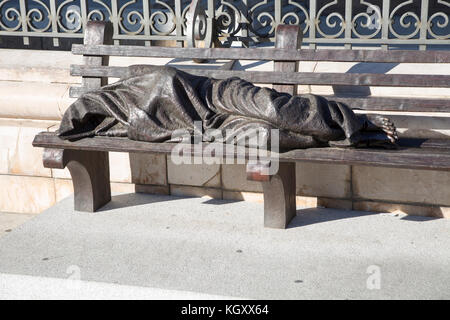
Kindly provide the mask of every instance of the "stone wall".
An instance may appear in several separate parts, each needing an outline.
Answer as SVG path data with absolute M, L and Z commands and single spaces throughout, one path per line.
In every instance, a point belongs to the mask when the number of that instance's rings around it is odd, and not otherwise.
M 64 111 L 71 103 L 68 93 L 70 85 L 80 83 L 81 79 L 69 76 L 69 66 L 73 63 L 81 63 L 81 58 L 66 52 L 0 49 L 0 211 L 28 213 L 39 213 L 73 192 L 68 171 L 42 168 L 42 149 L 32 147 L 31 143 L 36 132 L 55 130 Z M 442 172 L 381 168 L 357 166 L 298 163 L 297 168 L 297 202 L 299 207 L 319 206 L 370 211 L 397 211 L 411 214 L 442 217 L 450 217 L 450 172 Z M 245 180 L 245 165 L 175 165 L 167 156 L 117 153 L 110 153 L 112 192 L 139 192 L 169 194 L 184 196 L 208 196 L 214 198 L 253 201 L 262 201 L 261 187 L 258 183 Z M 443 137 L 450 134 L 450 114 L 429 113 L 424 116 L 413 113 L 401 114 L 390 112 L 391 116 L 398 125 L 403 136 Z M 449 74 L 450 65 L 337 64 L 333 63 L 301 63 L 301 71 L 361 72 L 368 69 L 392 73 L 424 73 Z M 437 97 L 450 98 L 450 91 L 446 89 L 390 88 L 360 88 L 360 94 Z M 111 65 L 126 65 L 140 63 L 190 65 L 190 61 L 172 61 L 164 59 L 111 58 Z M 326 94 L 349 89 L 339 87 L 301 86 L 299 91 Z M 249 61 L 243 67 L 254 70 L 271 70 L 273 64 Z

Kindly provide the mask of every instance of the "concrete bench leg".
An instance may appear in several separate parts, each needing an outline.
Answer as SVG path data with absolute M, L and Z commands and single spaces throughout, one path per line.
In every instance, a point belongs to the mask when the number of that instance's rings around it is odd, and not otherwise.
M 74 188 L 74 204 L 77 211 L 93 212 L 102 207 L 111 200 L 110 182 L 109 173 L 109 161 L 108 152 L 94 151 L 84 151 L 45 148 L 43 158 L 44 167 L 48 168 L 63 169 L 67 166 L 71 174 Z
M 295 163 L 288 163 L 280 162 L 278 172 L 273 175 L 268 175 L 268 167 L 270 167 L 270 162 L 253 164 L 249 163 L 247 166 L 247 179 L 249 180 L 262 182 L 264 197 L 264 227 L 285 229 L 289 223 L 296 214 L 296 199 L 295 195 L 296 191 L 295 178 Z

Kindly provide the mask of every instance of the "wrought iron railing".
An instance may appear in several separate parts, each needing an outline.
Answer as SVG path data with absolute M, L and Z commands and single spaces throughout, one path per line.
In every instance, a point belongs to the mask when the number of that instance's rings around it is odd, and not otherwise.
M 314 47 L 320 44 L 340 44 L 349 47 L 360 44 L 369 45 L 380 45 L 384 47 L 391 45 L 419 45 L 421 49 L 425 49 L 427 45 L 450 45 L 450 27 L 449 23 L 450 7 L 450 1 L 440 0 L 314 0 L 297 1 L 289 0 L 282 1 L 250 0 L 234 1 L 230 0 L 217 1 L 214 20 L 216 21 L 216 34 L 224 43 L 233 40 L 240 40 L 245 43 L 269 41 L 273 41 L 274 31 L 278 24 L 300 24 L 304 32 L 304 41 Z
M 356 45 L 376 45 L 384 47 L 403 45 L 414 45 L 424 49 L 428 46 L 450 46 L 450 0 L 271 0 L 103 0 L 0 0 L 0 36 L 22 36 L 26 44 L 31 36 L 50 37 L 54 39 L 54 44 L 58 45 L 58 38 L 81 38 L 88 19 L 107 20 L 113 22 L 115 42 L 124 39 L 142 40 L 148 45 L 153 40 L 174 40 L 194 46 L 197 40 L 202 40 L 206 46 L 217 45 L 228 46 L 234 41 L 245 46 L 258 44 L 274 40 L 274 30 L 278 24 L 300 24 L 304 32 L 304 42 L 313 47 L 323 44 L 342 45 L 348 47 Z
M 82 38 L 87 21 L 92 20 L 111 21 L 114 28 L 113 40 L 131 39 L 142 40 L 149 44 L 151 40 L 167 40 L 186 41 L 187 15 L 191 0 L 173 0 L 169 1 L 151 0 L 0 0 L 0 36 L 23 36 L 25 44 L 29 43 L 29 36 L 50 37 L 54 39 L 54 45 L 58 46 L 58 38 Z

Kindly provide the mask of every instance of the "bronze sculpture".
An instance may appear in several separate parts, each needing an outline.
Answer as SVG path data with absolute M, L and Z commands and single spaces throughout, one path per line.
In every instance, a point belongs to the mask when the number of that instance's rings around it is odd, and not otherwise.
M 201 121 L 204 134 L 209 129 L 217 129 L 232 135 L 247 129 L 263 129 L 270 135 L 270 129 L 279 129 L 279 145 L 281 149 L 290 149 L 335 146 L 345 147 L 354 146 L 394 146 L 397 136 L 395 127 L 389 119 L 380 116 L 370 117 L 356 114 L 344 104 L 327 100 L 321 96 L 311 95 L 303 95 L 293 96 L 267 88 L 261 88 L 239 78 L 232 78 L 221 80 L 192 75 L 174 68 L 165 66 L 136 66 L 130 66 L 127 77 L 117 82 L 87 93 L 74 102 L 64 114 L 58 133 L 61 138 L 73 140 L 96 135 L 128 137 L 133 140 L 156 142 L 174 141 L 173 134 L 175 130 L 183 129 L 193 133 L 195 121 Z M 205 135 L 204 140 L 209 142 L 212 138 Z

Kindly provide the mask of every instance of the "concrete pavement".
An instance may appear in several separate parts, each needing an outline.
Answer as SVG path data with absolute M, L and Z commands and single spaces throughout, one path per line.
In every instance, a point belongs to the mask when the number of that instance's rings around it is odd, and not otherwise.
M 0 238 L 0 273 L 6 274 L 3 288 L 28 280 L 55 278 L 107 284 L 219 296 L 265 299 L 364 299 L 450 299 L 450 220 L 398 215 L 324 209 L 310 209 L 298 210 L 298 214 L 287 230 L 263 229 L 263 205 L 255 203 L 138 194 L 121 194 L 113 197 L 113 201 L 98 213 L 81 213 L 72 211 L 72 198 L 66 199 Z M 11 282 L 11 275 L 33 276 L 38 278 L 17 278 Z
M 12 230 L 13 229 L 24 223 L 34 217 L 36 215 L 30 214 L 16 213 L 0 212 L 0 237 L 4 234 L 11 232 Z

